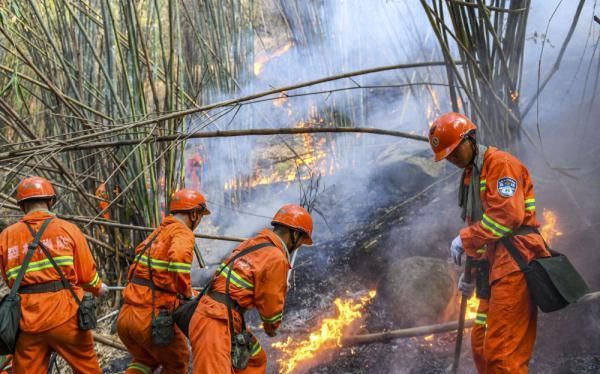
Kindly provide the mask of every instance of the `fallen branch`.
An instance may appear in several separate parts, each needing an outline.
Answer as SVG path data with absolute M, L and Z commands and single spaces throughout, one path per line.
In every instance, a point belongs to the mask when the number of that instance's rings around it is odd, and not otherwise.
M 203 132 L 198 132 L 186 134 L 176 134 L 164 136 L 147 137 L 146 139 L 132 139 L 108 142 L 98 142 L 65 146 L 58 148 L 49 148 L 35 151 L 36 154 L 74 151 L 79 150 L 104 148 L 160 142 L 168 142 L 178 140 L 185 136 L 186 139 L 228 137 L 251 136 L 290 135 L 321 133 L 365 133 L 398 137 L 410 139 L 418 141 L 427 142 L 428 138 L 423 136 L 405 132 L 372 128 L 367 128 L 357 127 L 353 128 L 347 127 L 331 127 L 329 128 L 286 128 L 264 129 L 228 130 L 223 131 Z M 27 149 L 0 153 L 0 160 L 4 160 L 19 157 L 25 157 L 35 152 Z
M 103 344 L 123 351 L 127 351 L 127 349 L 120 341 L 120 340 L 115 338 L 102 335 L 95 332 L 93 332 L 93 337 L 94 341 Z
M 57 217 L 78 222 L 96 224 L 94 225 L 99 225 L 124 229 L 148 232 L 151 232 L 155 230 L 155 228 L 125 224 L 123 224 L 111 221 L 101 220 L 93 220 L 89 218 L 75 216 L 62 214 L 57 214 Z M 227 236 L 218 236 L 202 234 L 195 234 L 195 237 L 204 239 L 217 240 L 238 242 L 242 242 L 246 240 L 246 238 L 233 237 Z
M 170 113 L 160 116 L 135 122 L 128 123 L 123 126 L 92 133 L 80 136 L 69 141 L 79 141 L 96 138 L 102 135 L 112 134 L 142 126 L 149 125 L 156 123 L 165 123 L 170 120 L 178 119 L 188 115 L 207 111 L 219 108 L 247 103 L 254 100 L 272 95 L 278 95 L 282 93 L 288 93 L 293 90 L 360 75 L 365 75 L 379 72 L 402 69 L 439 66 L 445 66 L 446 61 L 434 61 L 432 62 L 423 62 L 404 64 L 392 65 L 360 70 L 321 78 L 293 85 L 275 88 L 265 91 L 220 102 Z M 452 61 L 456 65 L 462 65 L 463 61 Z M 50 142 L 54 139 L 46 139 Z
M 379 342 L 384 342 L 395 339 L 404 338 L 457 331 L 458 325 L 458 321 L 454 321 L 448 323 L 403 329 L 393 330 L 377 333 L 349 336 L 342 339 L 342 346 L 349 346 L 368 343 Z M 474 319 L 465 320 L 464 328 L 469 328 L 473 326 Z
M 374 333 L 349 336 L 342 339 L 342 346 L 349 346 L 361 344 L 380 342 L 385 342 L 391 340 L 402 338 L 407 338 L 426 335 L 443 333 L 456 331 L 458 327 L 458 321 L 448 322 L 448 323 L 432 325 L 386 331 L 378 333 Z M 590 302 L 600 300 L 600 291 L 589 293 L 580 299 L 576 304 L 581 304 Z M 465 320 L 465 328 L 471 328 L 474 322 L 474 319 Z

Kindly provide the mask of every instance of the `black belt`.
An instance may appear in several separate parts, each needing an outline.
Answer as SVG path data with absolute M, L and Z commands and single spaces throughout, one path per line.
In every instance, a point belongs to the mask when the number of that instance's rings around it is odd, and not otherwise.
M 540 234 L 537 228 L 536 227 L 523 225 L 513 230 L 512 235 L 510 236 L 528 235 L 534 233 Z
M 212 298 L 212 299 L 226 306 L 230 303 L 232 308 L 242 315 L 244 314 L 246 310 L 240 306 L 237 302 L 226 295 L 222 293 L 214 291 L 212 291 L 207 294 Z
M 134 276 L 131 280 L 130 283 L 131 283 L 147 287 L 152 289 L 153 288 L 157 291 L 158 291 L 171 294 L 176 295 L 177 293 L 170 290 L 167 290 L 163 288 L 159 287 L 154 284 L 148 279 L 138 277 Z
M 62 281 L 54 281 L 52 282 L 23 286 L 19 288 L 18 293 L 27 294 L 35 294 L 53 292 L 57 292 L 61 290 L 66 289 Z

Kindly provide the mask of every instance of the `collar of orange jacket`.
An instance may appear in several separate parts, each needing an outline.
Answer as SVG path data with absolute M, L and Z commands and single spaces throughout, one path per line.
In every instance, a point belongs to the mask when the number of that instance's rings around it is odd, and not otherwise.
M 56 217 L 56 215 L 48 210 L 44 209 L 37 209 L 30 212 L 23 217 L 21 219 L 22 222 L 31 222 L 42 221 L 47 219 Z
M 285 254 L 288 262 L 288 266 L 291 266 L 290 258 L 290 254 L 287 249 L 285 244 L 282 240 L 276 233 L 271 230 L 267 228 L 266 228 L 259 232 L 258 239 L 259 237 L 259 239 L 263 237 L 267 239 L 271 242 Z
M 173 224 L 177 224 L 182 226 L 188 229 L 188 230 L 192 230 L 190 228 L 181 221 L 175 217 L 171 215 L 169 215 L 164 218 L 160 226 L 163 227 Z

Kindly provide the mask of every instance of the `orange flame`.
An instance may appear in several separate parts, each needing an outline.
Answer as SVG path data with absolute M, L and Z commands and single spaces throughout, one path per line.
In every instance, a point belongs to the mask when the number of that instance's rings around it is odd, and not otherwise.
M 478 308 L 479 304 L 479 300 L 474 293 L 473 295 L 467 302 L 467 307 L 465 316 L 465 320 L 474 319 L 476 318 Z
M 269 54 L 263 53 L 257 56 L 254 65 L 254 74 L 257 76 L 261 74 L 263 70 L 266 63 L 275 58 L 279 57 L 284 54 L 293 46 L 293 42 L 289 42 L 284 45 L 273 52 Z
M 284 342 L 280 342 L 272 344 L 273 347 L 278 349 L 283 353 L 283 357 L 278 360 L 280 374 L 286 374 L 290 373 L 300 364 L 310 360 L 325 349 L 340 347 L 344 331 L 349 326 L 355 321 L 363 316 L 362 308 L 376 295 L 376 291 L 369 291 L 369 293 L 358 300 L 359 301 L 336 299 L 335 304 L 339 315 L 335 318 L 328 318 L 324 319 L 318 329 L 311 333 L 305 340 L 299 341 L 295 341 L 290 337 Z
M 253 188 L 260 185 L 267 185 L 275 183 L 285 183 L 289 184 L 297 180 L 305 180 L 309 179 L 314 175 L 331 175 L 339 167 L 334 156 L 336 146 L 335 141 L 329 137 L 322 135 L 303 134 L 301 146 L 295 148 L 297 153 L 290 157 L 271 165 L 257 165 L 254 169 L 253 174 L 248 179 L 242 178 L 234 178 L 225 182 L 224 187 L 225 191 L 242 187 L 249 188 Z M 295 127 L 306 127 L 323 125 L 326 121 L 318 116 L 317 109 L 313 108 L 309 114 L 309 119 L 298 122 Z M 242 180 L 247 182 L 242 184 Z
M 552 211 L 544 208 L 542 215 L 544 219 L 545 224 L 541 226 L 540 231 L 541 235 L 544 237 L 548 244 L 550 244 L 554 238 L 562 235 L 563 234 L 557 227 L 557 218 L 556 214 Z

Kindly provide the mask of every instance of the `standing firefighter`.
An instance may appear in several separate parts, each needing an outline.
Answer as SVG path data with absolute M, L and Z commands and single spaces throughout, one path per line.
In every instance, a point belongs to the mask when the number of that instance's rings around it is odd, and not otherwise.
M 521 255 L 528 263 L 534 259 L 550 255 L 541 236 L 524 228 L 537 228 L 534 188 L 527 168 L 514 156 L 498 149 L 477 144 L 475 139 L 476 127 L 466 116 L 456 113 L 448 113 L 437 119 L 430 129 L 429 140 L 437 161 L 445 159 L 464 170 L 460 185 L 459 205 L 462 209 L 462 217 L 468 224 L 451 243 L 451 254 L 456 264 L 461 265 L 463 253 L 478 261 L 489 262 L 489 299 L 481 302 L 472 336 L 473 353 L 479 373 L 527 373 L 536 337 L 537 308 L 532 301 L 524 275 L 500 239 L 510 238 Z M 458 287 L 466 294 L 472 293 L 472 286 L 464 283 L 462 275 Z M 481 280 L 487 274 L 476 274 Z
M 92 332 L 82 330 L 80 303 L 86 290 L 99 297 L 107 292 L 107 288 L 100 279 L 88 245 L 83 234 L 77 226 L 56 217 L 50 210 L 55 200 L 55 192 L 49 181 L 40 177 L 30 177 L 23 180 L 17 188 L 16 200 L 26 215 L 18 222 L 10 226 L 0 234 L 0 263 L 3 277 L 9 286 L 13 286 L 28 252 L 28 246 L 38 231 L 43 230 L 40 241 L 26 267 L 18 292 L 21 298 L 22 314 L 20 324 L 20 333 L 17 340 L 13 363 L 14 373 L 43 373 L 47 370 L 51 353 L 56 352 L 66 360 L 76 373 L 101 373 L 95 353 Z M 61 275 L 54 265 L 59 268 Z
M 273 230 L 264 229 L 256 236 L 240 244 L 218 269 L 206 296 L 202 297 L 191 320 L 189 332 L 193 355 L 193 370 L 194 374 L 266 373 L 267 358 L 258 341 L 245 327 L 244 312 L 251 308 L 256 308 L 263 322 L 263 328 L 267 335 L 274 337 L 282 319 L 287 285 L 288 272 L 291 267 L 290 257 L 302 245 L 311 245 L 313 224 L 310 214 L 302 207 L 290 204 L 282 207 L 275 215 L 272 221 Z
M 124 291 L 124 304 L 118 319 L 118 334 L 134 358 L 125 373 L 152 374 L 157 367 L 162 366 L 162 373 L 167 374 L 187 373 L 189 364 L 189 352 L 186 339 L 182 332 L 173 324 L 171 314 L 179 305 L 181 299 L 192 298 L 191 271 L 195 238 L 193 231 L 199 224 L 203 216 L 210 214 L 204 196 L 195 190 L 183 189 L 173 194 L 169 206 L 170 214 L 152 234 L 136 248 L 136 258 L 129 271 L 129 282 Z

